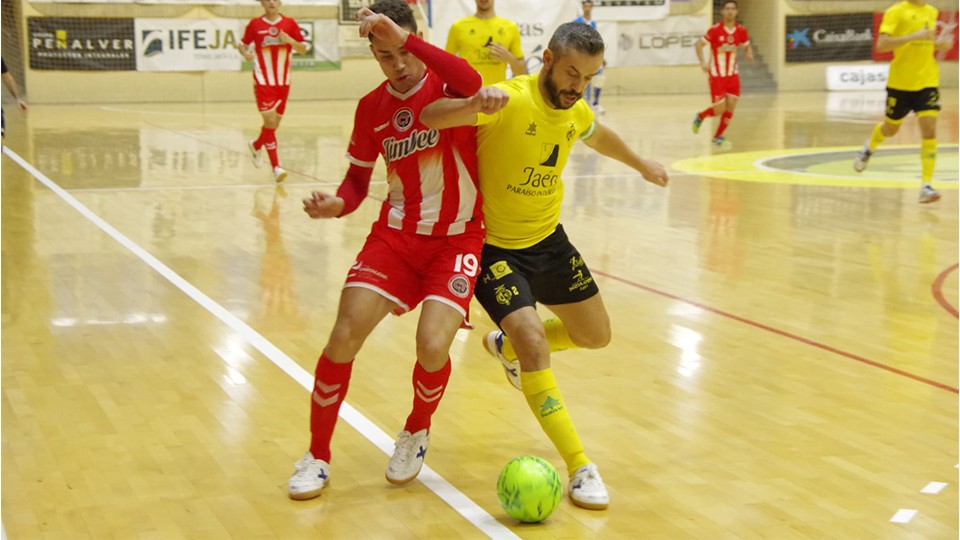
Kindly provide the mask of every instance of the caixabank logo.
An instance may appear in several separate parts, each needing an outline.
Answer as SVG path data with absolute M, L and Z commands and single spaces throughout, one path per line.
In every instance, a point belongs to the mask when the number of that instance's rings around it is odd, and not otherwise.
M 825 62 L 867 60 L 871 58 L 873 38 L 873 13 L 847 13 L 838 15 L 790 16 L 786 17 L 786 62 Z
M 28 40 L 30 48 L 30 68 L 40 70 L 94 71 L 123 71 L 136 69 L 136 59 L 134 43 L 134 19 L 28 17 Z

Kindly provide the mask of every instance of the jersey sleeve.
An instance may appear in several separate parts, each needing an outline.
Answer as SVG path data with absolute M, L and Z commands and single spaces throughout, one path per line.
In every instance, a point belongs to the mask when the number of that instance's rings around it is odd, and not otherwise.
M 295 20 L 291 18 L 292 19 L 288 19 L 289 23 L 287 26 L 287 33 L 290 37 L 299 42 L 304 42 L 305 40 L 299 25 L 297 24 Z
M 899 18 L 900 10 L 896 9 L 895 5 L 885 12 L 878 30 L 878 34 L 886 34 L 893 37 L 899 24 Z
M 578 135 L 579 140 L 586 140 L 592 137 L 595 133 L 596 129 L 595 116 L 591 108 L 583 101 L 578 103 L 578 124 L 587 126 Z M 582 103 L 582 108 L 580 105 Z
M 244 34 L 241 40 L 242 43 L 248 45 L 252 43 L 255 38 L 255 34 L 253 20 L 251 20 L 246 27 Z
M 521 44 L 521 40 L 518 26 L 514 23 L 511 23 L 510 28 L 511 35 L 510 46 L 508 49 L 513 56 L 517 58 L 522 58 L 524 55 Z
M 739 33 L 739 40 L 741 45 L 747 45 L 751 42 L 746 28 L 742 26 L 738 27 Z
M 360 167 L 373 168 L 379 154 L 369 117 L 362 112 L 373 108 L 372 104 L 366 99 L 360 99 L 355 113 L 354 126 L 346 156 L 349 162 Z

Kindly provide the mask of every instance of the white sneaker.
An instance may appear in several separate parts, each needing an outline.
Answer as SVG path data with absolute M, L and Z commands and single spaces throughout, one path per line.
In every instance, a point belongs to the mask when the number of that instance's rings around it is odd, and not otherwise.
M 861 172 L 865 170 L 872 153 L 868 148 L 865 148 L 858 153 L 854 161 L 853 167 L 856 172 Z
M 522 390 L 522 386 L 520 374 L 520 365 L 519 360 L 509 360 L 502 355 L 503 339 L 504 335 L 502 331 L 496 331 L 488 333 L 485 337 L 483 344 L 486 351 L 500 361 L 502 365 L 508 380 L 517 390 Z
M 256 140 L 249 140 L 248 143 L 248 148 L 250 152 L 253 163 L 255 167 L 260 168 L 263 162 L 263 147 L 256 149 L 254 143 L 255 145 Z
M 283 182 L 287 176 L 287 172 L 282 168 L 276 165 L 273 169 L 274 176 L 277 183 Z
M 591 463 L 578 469 L 570 479 L 569 490 L 569 495 L 574 504 L 583 508 L 594 510 L 606 509 L 609 504 L 609 496 L 602 479 L 595 464 Z
M 938 201 L 941 197 L 940 194 L 929 185 L 928 184 L 924 184 L 921 189 L 919 197 L 919 203 L 930 203 Z
M 385 475 L 387 480 L 393 484 L 405 484 L 415 479 L 420 472 L 429 443 L 429 431 L 425 429 L 412 434 L 407 431 L 403 431 L 398 435 L 398 439 L 395 444 L 395 450 L 388 463 Z
M 288 481 L 288 494 L 291 499 L 300 500 L 305 500 L 317 497 L 325 486 L 329 484 L 329 464 L 323 460 L 315 459 L 308 450 L 305 455 L 295 464 L 295 472 Z

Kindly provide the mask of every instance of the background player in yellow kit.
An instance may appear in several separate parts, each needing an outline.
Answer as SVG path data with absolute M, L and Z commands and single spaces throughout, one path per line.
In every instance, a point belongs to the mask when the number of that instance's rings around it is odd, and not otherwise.
M 952 36 L 946 32 L 938 39 L 935 31 L 939 11 L 924 0 L 906 0 L 889 8 L 884 14 L 878 33 L 876 48 L 878 52 L 894 51 L 894 57 L 890 65 L 887 87 L 886 119 L 881 123 L 876 125 L 863 150 L 859 152 L 854 162 L 854 169 L 858 172 L 865 170 L 869 159 L 878 146 L 887 138 L 896 134 L 905 118 L 911 110 L 916 113 L 922 137 L 921 146 L 922 184 L 919 203 L 931 203 L 940 199 L 940 195 L 931 185 L 937 152 L 936 126 L 938 113 L 941 108 L 939 94 L 939 68 L 934 56 L 935 50 L 946 50 L 952 48 Z
M 596 122 L 588 104 L 580 98 L 589 82 L 602 67 L 604 44 L 600 34 L 589 25 L 572 22 L 559 26 L 544 53 L 544 68 L 537 74 L 525 75 L 485 88 L 475 98 L 439 100 L 424 109 L 420 119 L 428 126 L 438 128 L 477 124 L 479 177 L 487 234 L 475 296 L 503 331 L 489 334 L 484 345 L 501 361 L 512 383 L 523 391 L 529 407 L 566 463 L 570 477 L 569 495 L 576 505 L 590 509 L 604 509 L 609 503 L 609 496 L 595 464 L 588 459 L 551 370 L 550 352 L 579 347 L 600 348 L 609 342 L 611 335 L 609 318 L 595 282 L 578 251 L 568 239 L 559 221 L 564 186 L 561 176 L 571 150 L 578 138 L 599 153 L 625 163 L 642 174 L 647 181 L 663 187 L 670 180 L 662 164 L 640 158 L 615 132 Z M 496 114 L 478 114 L 492 97 L 486 91 L 504 91 L 510 101 Z M 539 301 L 559 317 L 542 323 L 536 310 Z
M 481 74 L 484 84 L 489 85 L 506 80 L 506 66 L 509 65 L 514 76 L 526 73 L 526 65 L 521 45 L 519 29 L 515 22 L 496 16 L 494 9 L 494 0 L 476 0 L 477 10 L 475 14 L 455 21 L 449 31 L 446 46 L 446 51 L 464 58 Z

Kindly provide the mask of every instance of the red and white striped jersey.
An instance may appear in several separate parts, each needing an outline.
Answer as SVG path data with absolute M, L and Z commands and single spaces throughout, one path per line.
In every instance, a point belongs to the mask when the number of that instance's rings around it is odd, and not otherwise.
M 254 79 L 256 85 L 265 86 L 289 86 L 289 70 L 292 47 L 279 41 L 278 35 L 281 30 L 285 32 L 294 40 L 302 42 L 304 38 L 298 25 L 293 18 L 281 16 L 274 22 L 267 21 L 265 17 L 254 18 L 248 24 L 241 42 L 246 45 L 253 43 L 255 47 L 254 58 Z
M 358 102 L 347 158 L 354 165 L 373 168 L 378 155 L 382 155 L 386 163 L 389 194 L 382 207 L 378 224 L 412 233 L 435 236 L 450 236 L 482 228 L 482 201 L 478 187 L 476 147 L 476 127 L 468 126 L 439 130 L 427 127 L 418 120 L 422 109 L 440 97 L 445 97 L 443 81 L 428 68 L 423 78 L 416 86 L 404 93 L 399 93 L 386 81 Z
M 737 24 L 732 28 L 725 27 L 722 21 L 708 28 L 702 39 L 709 43 L 711 48 L 710 77 L 726 77 L 738 74 L 737 53 L 738 46 L 750 43 L 747 31 L 742 25 Z

